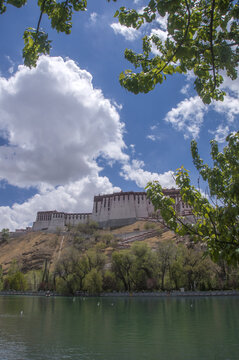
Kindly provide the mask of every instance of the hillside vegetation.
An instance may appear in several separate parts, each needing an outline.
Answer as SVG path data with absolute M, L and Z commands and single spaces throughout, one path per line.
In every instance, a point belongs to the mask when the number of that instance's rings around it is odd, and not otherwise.
M 57 231 L 54 235 L 41 232 L 31 232 L 16 236 L 2 237 L 0 245 L 0 263 L 2 267 L 0 274 L 0 289 L 11 290 L 53 290 L 65 294 L 73 294 L 77 292 L 99 293 L 103 291 L 144 291 L 177 290 L 182 287 L 189 290 L 231 289 L 239 287 L 239 270 L 228 266 L 222 261 L 216 265 L 204 253 L 200 246 L 195 246 L 186 238 L 176 238 L 174 234 L 163 227 L 158 223 L 143 221 L 139 221 L 131 225 L 112 230 L 100 230 L 95 222 L 87 225 L 80 224 L 75 227 L 69 227 L 66 232 Z

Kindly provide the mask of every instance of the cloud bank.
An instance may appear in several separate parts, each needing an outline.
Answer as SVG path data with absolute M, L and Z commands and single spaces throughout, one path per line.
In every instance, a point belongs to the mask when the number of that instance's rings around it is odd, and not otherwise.
M 78 66 L 73 60 L 42 56 L 36 68 L 30 69 L 20 65 L 17 72 L 8 78 L 0 78 L 0 135 L 5 138 L 5 144 L 0 147 L 0 178 L 10 184 L 22 188 L 26 188 L 32 186 L 38 189 L 38 193 L 22 204 L 15 203 L 12 207 L 6 206 L 0 207 L 1 228 L 6 227 L 12 230 L 30 225 L 35 219 L 36 211 L 53 209 L 69 212 L 92 212 L 93 196 L 100 193 L 111 193 L 115 191 L 120 191 L 120 187 L 114 187 L 108 178 L 100 175 L 101 169 L 97 162 L 98 157 L 104 158 L 106 165 L 116 161 L 120 162 L 122 169 L 121 175 L 126 179 L 134 181 L 140 187 L 144 187 L 149 180 L 160 179 L 163 186 L 171 186 L 170 172 L 160 175 L 144 171 L 142 162 L 135 160 L 130 164 L 129 156 L 125 152 L 126 146 L 123 139 L 124 126 L 121 122 L 116 105 L 104 96 L 101 90 L 94 88 L 91 74 Z
M 69 212 L 92 212 L 94 195 L 101 193 L 111 193 L 121 190 L 117 187 L 113 187 L 108 178 L 99 176 L 95 174 L 86 177 L 78 181 L 73 182 L 63 186 L 59 186 L 52 189 L 44 189 L 27 201 L 22 204 L 15 204 L 11 207 L 7 206 L 1 206 L 0 209 L 1 229 L 6 228 L 13 230 L 17 228 L 29 226 L 35 219 L 37 211 L 43 210 L 55 210 Z
M 123 125 L 116 109 L 108 99 L 104 98 L 101 90 L 95 89 L 92 84 L 92 77 L 90 73 L 79 68 L 74 61 L 70 60 L 65 61 L 61 58 L 41 57 L 35 70 L 20 66 L 16 74 L 8 79 L 0 78 L 0 129 L 5 135 L 8 144 L 0 147 L 0 166 L 1 170 L 0 179 L 6 179 L 10 184 L 23 187 L 30 186 L 37 186 L 42 183 L 53 185 L 63 184 L 80 179 L 99 169 L 95 160 L 99 155 L 112 160 L 127 160 L 127 155 L 122 151 L 125 147 L 123 139 Z
M 113 23 L 110 25 L 114 32 L 114 33 L 118 35 L 118 34 L 122 35 L 125 39 L 129 41 L 133 41 L 139 37 L 140 36 L 140 32 L 137 30 L 133 28 L 129 28 L 124 25 L 122 25 L 119 23 Z
M 42 56 L 35 69 L 29 69 L 20 65 L 17 72 L 8 79 L 0 77 L 0 133 L 6 140 L 4 145 L 0 147 L 0 178 L 13 185 L 23 188 L 33 186 L 38 188 L 39 193 L 22 204 L 15 204 L 11 207 L 5 206 L 0 207 L 1 228 L 6 227 L 12 229 L 28 225 L 34 220 L 37 210 L 55 209 L 69 211 L 92 211 L 93 195 L 100 193 L 107 193 L 121 190 L 112 185 L 108 178 L 98 175 L 101 169 L 97 163 L 97 157 L 104 157 L 108 162 L 121 161 L 128 161 L 128 157 L 124 152 L 125 144 L 123 140 L 124 125 L 120 122 L 120 118 L 116 108 L 109 99 L 105 98 L 102 91 L 93 87 L 91 73 L 81 69 L 73 60 L 64 60 L 60 57 L 53 58 Z
M 239 82 L 236 80 L 233 81 L 224 74 L 224 81 L 221 87 L 224 91 L 225 89 L 228 94 L 224 97 L 224 101 L 214 101 L 209 105 L 204 105 L 199 96 L 194 96 L 188 97 L 188 95 L 192 86 L 192 75 L 189 74 L 186 85 L 181 89 L 181 93 L 187 96 L 184 100 L 180 102 L 166 114 L 164 120 L 169 123 L 178 131 L 183 132 L 185 138 L 191 137 L 196 139 L 199 137 L 201 128 L 204 122 L 205 116 L 209 111 L 213 111 L 217 114 L 223 116 L 223 119 L 219 118 L 219 123 L 215 122 L 215 128 L 207 130 L 211 133 L 215 135 L 215 140 L 224 143 L 227 134 L 238 129 L 239 119 Z
M 123 176 L 125 180 L 131 180 L 136 182 L 137 186 L 144 188 L 150 180 L 151 181 L 159 181 L 160 185 L 165 188 L 171 188 L 176 186 L 173 176 L 174 171 L 168 171 L 162 174 L 154 173 L 147 171 L 143 170 L 144 165 L 145 165 L 143 161 L 135 160 L 133 160 L 131 164 L 129 163 L 126 164 L 122 167 L 121 176 Z

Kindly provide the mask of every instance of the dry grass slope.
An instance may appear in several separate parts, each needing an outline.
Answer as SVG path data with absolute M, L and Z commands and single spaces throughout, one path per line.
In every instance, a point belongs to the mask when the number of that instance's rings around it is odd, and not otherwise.
M 0 243 L 0 263 L 3 267 L 4 274 L 6 273 L 14 260 L 20 264 L 23 272 L 27 272 L 31 270 L 35 270 L 42 269 L 46 258 L 52 269 L 62 253 L 63 253 L 72 247 L 72 239 L 68 233 L 60 234 L 52 234 L 40 232 L 30 232 L 20 236 L 11 238 L 6 242 Z M 145 231 L 147 221 L 139 221 L 133 224 L 111 231 L 106 231 L 115 235 L 128 237 L 128 234 Z M 168 239 L 172 239 L 176 240 L 175 235 L 170 231 L 161 230 L 162 234 L 159 236 L 155 236 L 142 240 L 145 242 L 152 248 L 156 247 L 158 242 Z M 161 225 L 155 224 L 154 229 L 160 229 Z M 105 233 L 102 229 L 100 232 Z M 152 231 L 152 228 L 147 231 Z M 105 249 L 106 253 L 107 249 Z

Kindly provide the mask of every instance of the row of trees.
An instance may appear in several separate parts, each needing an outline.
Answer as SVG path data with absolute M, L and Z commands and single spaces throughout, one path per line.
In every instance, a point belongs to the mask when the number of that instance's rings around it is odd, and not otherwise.
M 3 289 L 22 290 L 54 290 L 63 294 L 73 294 L 77 292 L 86 292 L 94 294 L 102 292 L 123 291 L 163 291 L 178 290 L 182 288 L 193 291 L 198 290 L 227 289 L 239 289 L 239 269 L 229 266 L 222 260 L 216 265 L 199 247 L 177 244 L 171 240 L 166 240 L 158 243 L 158 247 L 154 250 L 144 243 L 135 243 L 130 249 L 118 250 L 113 251 L 111 256 L 106 256 L 104 252 L 96 248 L 90 249 L 83 253 L 73 248 L 64 254 L 57 263 L 54 270 L 45 277 L 45 271 L 31 272 L 23 276 L 15 262 L 5 277 L 1 277 L 0 281 Z
M 19 264 L 15 261 L 13 261 L 6 276 L 3 276 L 3 273 L 2 266 L 0 266 L 0 290 L 9 290 L 24 291 L 28 288 L 26 276 L 20 271 L 20 269 Z

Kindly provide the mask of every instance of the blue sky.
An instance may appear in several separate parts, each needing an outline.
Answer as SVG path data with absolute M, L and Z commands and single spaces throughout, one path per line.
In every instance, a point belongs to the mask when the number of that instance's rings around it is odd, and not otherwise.
M 161 34 L 162 40 L 166 36 L 165 19 L 160 19 L 153 25 L 144 27 L 139 31 L 122 27 L 113 16 L 118 7 L 125 5 L 140 9 L 147 1 L 127 1 L 109 2 L 101 1 L 89 1 L 88 11 L 74 15 L 71 35 L 58 34 L 50 28 L 48 18 L 43 17 L 42 27 L 49 32 L 49 37 L 52 41 L 51 57 L 41 57 L 36 68 L 31 70 L 24 67 L 21 55 L 23 46 L 22 35 L 26 27 L 36 27 L 39 15 L 35 2 L 30 0 L 25 8 L 17 9 L 9 5 L 5 14 L 1 15 L 0 30 L 1 34 L 0 63 L 0 229 L 6 227 L 13 229 L 31 225 L 38 210 L 59 210 L 71 212 L 91 211 L 93 196 L 100 193 L 109 193 L 116 191 L 142 190 L 149 180 L 158 179 L 165 188 L 174 186 L 172 172 L 182 165 L 189 169 L 193 182 L 197 184 L 197 174 L 192 163 L 190 151 L 190 140 L 196 137 L 201 155 L 206 161 L 210 160 L 210 140 L 216 138 L 223 149 L 225 136 L 232 131 L 238 130 L 239 108 L 239 82 L 226 79 L 223 86 L 229 92 L 223 103 L 213 103 L 209 106 L 204 106 L 193 89 L 193 77 L 183 75 L 170 77 L 153 91 L 147 94 L 133 95 L 120 86 L 118 79 L 120 72 L 132 66 L 124 59 L 124 49 L 129 48 L 140 51 L 142 35 L 156 31 Z

